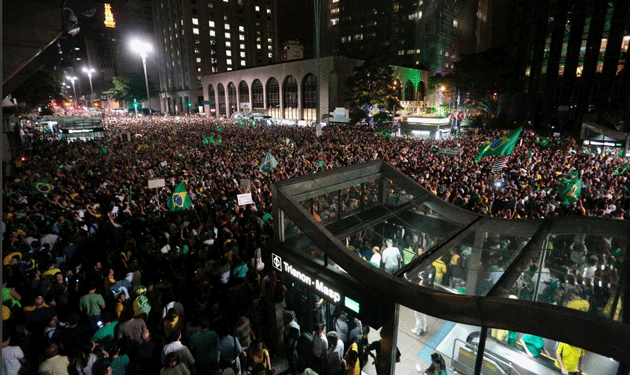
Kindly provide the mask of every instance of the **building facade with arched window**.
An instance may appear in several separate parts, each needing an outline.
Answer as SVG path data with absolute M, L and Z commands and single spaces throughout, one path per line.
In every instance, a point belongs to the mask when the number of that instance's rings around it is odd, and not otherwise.
M 317 117 L 318 96 L 320 121 L 337 107 L 346 107 L 346 81 L 353 73 L 353 69 L 362 64 L 361 60 L 349 59 L 341 57 L 326 57 L 320 59 L 319 68 L 316 59 L 294 61 L 209 75 L 202 77 L 204 101 L 204 112 L 211 117 L 229 117 L 236 113 L 258 113 L 279 120 L 316 122 Z M 398 114 L 417 113 L 423 106 L 425 90 L 429 75 L 428 71 L 394 66 L 394 77 L 397 83 L 400 100 L 404 105 L 398 110 Z M 407 88 L 411 84 L 413 95 L 409 96 Z

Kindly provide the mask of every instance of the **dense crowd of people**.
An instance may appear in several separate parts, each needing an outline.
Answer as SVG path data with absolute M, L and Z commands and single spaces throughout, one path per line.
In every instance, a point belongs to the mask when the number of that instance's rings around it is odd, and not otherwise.
M 494 157 L 474 162 L 482 142 L 498 138 L 500 131 L 468 132 L 460 136 L 437 141 L 400 137 L 382 138 L 369 126 L 326 126 L 321 137 L 316 137 L 314 128 L 230 122 L 193 117 L 172 118 L 111 116 L 104 119 L 107 136 L 99 140 L 66 142 L 48 131 L 24 125 L 26 147 L 3 182 L 3 361 L 5 374 L 29 373 L 66 374 L 66 368 L 78 374 L 217 374 L 249 368 L 254 373 L 273 372 L 265 343 L 273 347 L 276 337 L 269 325 L 268 303 L 275 302 L 280 285 L 274 273 L 262 274 L 261 244 L 273 241 L 271 183 L 279 180 L 376 159 L 386 160 L 443 199 L 477 213 L 513 218 L 532 219 L 564 215 L 586 215 L 630 220 L 630 185 L 627 175 L 612 174 L 614 168 L 626 163 L 616 155 L 585 153 L 571 138 L 553 138 L 545 148 L 536 144 L 534 132 L 526 131 L 502 170 L 492 172 Z M 559 176 L 576 170 L 584 184 L 577 203 L 566 206 L 558 194 Z M 183 180 L 193 205 L 187 209 L 171 212 L 166 203 Z M 254 204 L 239 206 L 235 195 L 246 192 L 240 180 L 248 179 Z M 517 199 L 515 209 L 490 210 L 493 200 Z M 438 155 L 430 146 L 462 149 L 461 157 Z M 260 165 L 269 151 L 279 164 L 271 171 L 261 171 Z M 165 187 L 149 190 L 147 180 L 165 179 Z

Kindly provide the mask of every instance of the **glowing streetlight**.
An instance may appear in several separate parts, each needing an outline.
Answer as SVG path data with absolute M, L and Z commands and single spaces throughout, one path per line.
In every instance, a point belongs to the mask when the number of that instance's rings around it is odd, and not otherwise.
M 74 95 L 75 106 L 77 103 L 76 98 L 77 100 L 76 93 L 75 82 L 77 79 L 77 77 L 75 76 L 68 76 L 65 78 L 71 81 Z
M 444 92 L 446 89 L 446 88 L 443 84 L 440 88 L 440 91 Z
M 150 95 L 147 75 L 146 60 L 147 54 L 152 51 L 152 47 L 149 43 L 143 42 L 139 40 L 132 40 L 130 44 L 132 51 L 139 53 L 142 59 L 144 71 L 145 80 L 147 97 L 147 105 L 150 109 Z
M 91 91 L 91 96 L 93 100 L 94 98 L 94 94 L 92 82 L 92 75 L 95 71 L 95 69 L 91 68 L 84 67 L 82 70 L 88 75 Z

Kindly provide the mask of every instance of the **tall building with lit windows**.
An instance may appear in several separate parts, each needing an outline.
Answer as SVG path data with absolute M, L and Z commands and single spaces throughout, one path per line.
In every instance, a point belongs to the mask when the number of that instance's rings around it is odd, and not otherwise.
M 190 113 L 203 103 L 201 77 L 210 74 L 270 64 L 275 62 L 278 49 L 277 34 L 277 9 L 276 0 L 152 0 L 156 43 L 156 53 L 158 57 L 161 110 L 166 113 Z
M 597 1 L 581 0 L 520 0 L 514 15 L 513 55 L 519 64 L 519 72 L 530 103 L 530 117 L 540 124 L 549 123 L 567 127 L 575 126 L 584 119 L 583 114 L 590 112 L 599 114 L 595 121 L 601 121 L 607 111 L 615 110 L 611 106 L 617 99 L 624 83 L 621 78 L 628 54 L 630 39 L 630 0 Z
M 351 58 L 365 59 L 375 52 L 389 56 L 392 64 L 416 68 L 421 67 L 428 68 L 432 74 L 438 73 L 445 74 L 451 71 L 460 54 L 479 52 L 501 43 L 502 31 L 496 31 L 493 39 L 490 32 L 493 26 L 492 20 L 496 9 L 500 4 L 498 0 L 322 0 L 324 4 L 322 23 L 322 55 L 339 55 Z

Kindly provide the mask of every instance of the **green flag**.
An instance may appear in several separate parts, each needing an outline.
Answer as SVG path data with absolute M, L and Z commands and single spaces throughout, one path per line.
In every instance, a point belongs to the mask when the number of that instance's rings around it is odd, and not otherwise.
M 203 136 L 203 143 L 204 145 L 208 145 L 209 142 L 205 134 Z
M 106 154 L 108 152 L 104 147 L 103 145 L 100 145 L 100 149 L 103 154 Z
M 215 141 L 213 135 L 214 134 L 211 134 L 209 142 L 211 143 L 209 144 L 215 145 Z
M 218 145 L 223 145 L 222 139 L 220 135 L 217 142 Z
M 545 137 L 541 136 L 536 136 L 535 140 L 536 141 L 534 142 L 543 147 L 545 147 L 548 145 L 549 141 L 549 139 Z
M 613 170 L 613 174 L 618 176 L 621 175 L 626 174 L 628 170 L 629 164 L 625 164 L 627 165 L 622 165 L 617 167 Z
M 52 190 L 52 185 L 49 183 L 47 178 L 43 178 L 34 184 L 34 188 L 39 192 L 46 194 L 50 193 Z
M 573 171 L 573 172 L 561 175 L 561 182 L 564 184 L 568 184 L 572 183 L 576 181 L 578 177 L 578 171 Z
M 577 202 L 578 198 L 581 193 L 582 185 L 582 179 L 577 180 L 577 181 L 558 188 L 559 196 L 563 201 L 567 205 Z
M 523 128 L 522 126 L 516 130 L 502 137 L 487 145 L 479 147 L 479 154 L 475 160 L 476 164 L 480 161 L 482 157 L 487 156 L 497 156 L 510 155 L 512 152 Z
M 176 188 L 172 196 L 167 200 L 167 205 L 170 211 L 184 210 L 189 207 L 192 203 L 187 191 L 186 187 L 183 180 Z
M 389 139 L 391 137 L 391 133 L 390 130 L 386 129 L 381 129 L 383 130 L 379 130 L 378 133 L 381 137 L 385 139 Z
M 220 132 L 224 132 L 223 131 L 222 127 L 218 124 L 216 124 L 216 131 Z

